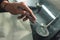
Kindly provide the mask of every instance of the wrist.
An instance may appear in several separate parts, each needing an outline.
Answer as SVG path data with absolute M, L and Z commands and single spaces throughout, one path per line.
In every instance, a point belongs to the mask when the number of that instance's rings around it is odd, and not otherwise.
M 1 8 L 5 8 L 5 6 L 10 2 L 6 1 L 3 1 L 1 4 Z

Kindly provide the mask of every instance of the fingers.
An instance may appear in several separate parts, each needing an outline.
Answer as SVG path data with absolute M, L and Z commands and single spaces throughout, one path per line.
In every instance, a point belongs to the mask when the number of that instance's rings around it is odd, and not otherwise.
M 23 15 L 16 17 L 19 19 L 23 19 L 23 21 L 29 20 L 28 19 L 28 17 Z
M 23 7 L 21 8 L 26 9 L 24 10 L 30 12 L 30 8 L 23 2 L 19 2 L 21 3 L 17 6 Z
M 21 2 L 20 7 L 22 7 L 22 8 L 26 10 L 24 11 L 27 11 L 29 13 L 33 20 L 36 20 L 36 18 L 34 14 L 30 8 L 23 2 Z
M 19 6 L 25 10 L 26 12 L 24 13 L 28 12 L 28 14 L 27 15 L 30 20 L 30 21 L 34 22 L 36 19 L 35 15 L 34 14 L 30 8 L 23 2 L 22 2 L 17 6 Z M 28 18 L 24 18 L 24 20 L 26 19 Z M 30 17 L 29 18 L 29 16 L 30 16 Z
M 34 23 L 35 22 L 34 18 L 30 15 L 28 14 L 30 13 L 26 13 L 27 16 L 30 21 Z
M 32 13 L 30 15 L 34 21 L 35 19 L 36 21 L 36 16 Z
M 26 15 L 22 15 L 20 16 L 16 17 L 19 19 L 20 19 L 24 17 Z
M 24 21 L 28 20 L 28 19 L 27 15 L 23 20 Z

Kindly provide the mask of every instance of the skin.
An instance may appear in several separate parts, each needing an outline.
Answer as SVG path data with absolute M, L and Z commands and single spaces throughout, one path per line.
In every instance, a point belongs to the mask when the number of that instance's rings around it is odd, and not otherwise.
M 25 21 L 29 19 L 30 21 L 34 23 L 36 20 L 36 18 L 32 10 L 23 2 L 17 3 L 18 2 L 9 3 L 9 2 L 5 0 L 0 4 L 4 5 L 5 3 L 6 7 L 5 5 L 4 9 L 14 15 L 22 14 L 21 15 L 21 16 L 16 17 L 19 19 L 23 18 L 23 21 Z M 24 8 L 22 9 L 18 9 L 19 7 Z M 24 10 L 23 11 L 23 9 L 24 9 Z

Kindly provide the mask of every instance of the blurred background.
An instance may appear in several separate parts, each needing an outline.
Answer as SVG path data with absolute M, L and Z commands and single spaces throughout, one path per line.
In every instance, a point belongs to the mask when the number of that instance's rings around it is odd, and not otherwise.
M 47 25 L 48 24 L 53 20 L 56 19 L 52 24 L 47 27 L 48 31 L 49 31 L 49 35 L 47 36 L 42 36 L 37 33 L 36 30 L 35 28 L 34 30 L 34 25 L 31 24 L 29 20 L 28 20 L 24 22 L 23 23 L 22 19 L 17 19 L 17 16 L 19 15 L 12 15 L 8 12 L 1 12 L 0 15 L 0 40 L 60 40 L 60 33 L 59 35 L 60 27 L 60 18 L 59 20 L 60 14 L 60 0 L 9 0 L 9 2 L 24 2 L 32 9 L 34 13 L 37 18 L 37 23 L 38 21 L 39 25 L 43 24 Z M 42 29 L 37 29 L 37 30 L 41 30 Z M 55 18 L 58 17 L 58 19 Z M 38 28 L 38 25 L 37 26 Z M 54 36 L 55 36 L 55 37 L 54 38 Z M 54 39 L 55 38 L 57 39 Z

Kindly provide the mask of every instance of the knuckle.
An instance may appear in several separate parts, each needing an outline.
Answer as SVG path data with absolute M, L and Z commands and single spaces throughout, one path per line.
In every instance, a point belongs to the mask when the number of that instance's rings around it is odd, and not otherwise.
M 25 5 L 25 2 L 19 2 L 24 5 Z
M 26 12 L 27 11 L 23 11 L 24 15 Z

